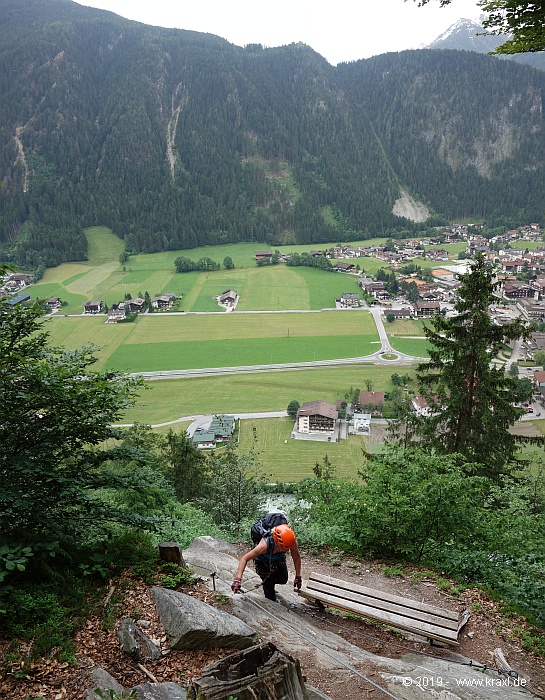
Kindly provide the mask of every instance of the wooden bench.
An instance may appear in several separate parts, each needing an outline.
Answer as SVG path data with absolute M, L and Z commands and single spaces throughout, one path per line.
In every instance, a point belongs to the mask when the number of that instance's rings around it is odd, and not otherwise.
M 461 614 L 455 611 L 445 610 L 414 600 L 371 589 L 316 573 L 312 573 L 298 593 L 307 599 L 359 615 L 395 628 L 424 636 L 431 641 L 436 640 L 452 645 L 458 645 L 458 633 L 469 618 L 469 610 Z

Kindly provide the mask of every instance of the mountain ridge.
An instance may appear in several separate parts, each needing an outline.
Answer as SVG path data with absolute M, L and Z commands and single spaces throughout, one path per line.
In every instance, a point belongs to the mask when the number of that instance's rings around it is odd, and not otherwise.
M 154 252 L 245 240 L 268 245 L 362 239 L 378 234 L 395 236 L 456 217 L 480 216 L 509 225 L 542 217 L 541 185 L 545 169 L 543 109 L 545 78 L 539 71 L 474 53 L 430 50 L 395 52 L 334 67 L 303 43 L 268 49 L 256 43 L 241 49 L 214 35 L 151 27 L 65 0 L 0 0 L 0 53 L 5 69 L 0 76 L 0 154 L 1 204 L 0 235 L 5 257 L 28 269 L 86 258 L 85 226 L 106 225 L 124 239 L 128 252 Z M 428 217 L 425 225 L 394 213 L 394 208 L 405 192 Z
M 506 37 L 491 34 L 478 22 L 468 19 L 460 19 L 448 28 L 432 42 L 421 47 L 431 49 L 450 49 L 472 51 L 480 53 L 492 53 L 505 41 Z M 498 54 L 497 58 L 501 60 L 509 60 L 534 67 L 540 70 L 545 70 L 545 52 L 538 52 L 534 53 L 512 54 Z

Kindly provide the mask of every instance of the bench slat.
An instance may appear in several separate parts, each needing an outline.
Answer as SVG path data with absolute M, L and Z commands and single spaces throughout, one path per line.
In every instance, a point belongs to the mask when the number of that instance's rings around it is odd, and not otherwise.
M 368 608 L 395 615 L 414 621 L 415 624 L 424 623 L 430 624 L 442 629 L 458 631 L 458 620 L 452 620 L 422 611 L 415 607 L 396 604 L 386 601 L 382 602 L 376 597 L 372 597 L 337 587 L 312 581 L 307 584 L 306 591 L 309 593 L 314 592 L 319 595 L 323 594 L 333 596 L 350 604 L 359 604 L 364 605 Z
M 350 592 L 355 592 L 372 598 L 376 598 L 379 602 L 386 601 L 411 609 L 415 609 L 435 615 L 440 618 L 445 618 L 458 622 L 459 618 L 459 613 L 455 611 L 447 610 L 411 599 L 398 596 L 359 585 L 346 582 L 335 578 L 316 573 L 312 573 L 308 580 L 309 584 L 315 581 L 331 585 Z
M 312 600 L 317 600 L 327 605 L 351 612 L 396 628 L 415 633 L 453 645 L 458 645 L 458 634 L 460 627 L 460 617 L 458 613 L 379 591 L 318 574 L 312 573 L 299 593 L 302 597 Z

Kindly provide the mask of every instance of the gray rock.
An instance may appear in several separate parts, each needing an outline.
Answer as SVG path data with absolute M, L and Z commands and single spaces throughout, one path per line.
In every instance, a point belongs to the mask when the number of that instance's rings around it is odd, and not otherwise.
M 448 698 L 448 700 L 528 700 L 534 696 L 527 691 L 524 679 L 517 681 L 490 671 L 483 672 L 467 664 L 469 660 L 459 655 L 453 654 L 450 659 L 426 658 L 413 654 L 406 654 L 401 658 L 402 667 L 400 671 L 392 671 L 392 667 L 385 669 L 387 659 L 382 659 L 383 670 L 379 674 L 391 694 L 403 700 L 420 700 L 424 697 Z
M 226 541 L 210 536 L 201 536 L 196 538 L 195 538 L 188 549 L 184 551 L 184 556 L 186 552 L 193 552 L 204 549 L 208 549 L 210 551 L 224 553 L 236 557 L 237 555 L 237 550 L 234 545 Z
M 258 591 L 232 597 L 233 614 L 246 622 L 252 628 L 260 630 L 261 639 L 281 645 L 283 651 L 295 658 L 312 650 L 314 664 L 328 673 L 332 680 L 341 684 L 348 674 L 347 667 L 365 668 L 365 675 L 371 675 L 381 686 L 385 685 L 390 693 L 400 700 L 422 700 L 427 697 L 445 700 L 527 700 L 538 697 L 529 692 L 524 680 L 506 679 L 490 672 L 482 673 L 469 665 L 469 660 L 450 652 L 448 657 L 439 659 L 408 654 L 400 659 L 376 655 L 351 644 L 333 632 L 316 628 L 309 616 L 295 611 L 300 608 L 315 612 L 312 607 L 291 591 L 291 586 L 280 586 L 276 588 L 280 595 L 280 605 L 264 599 L 262 593 Z M 223 551 L 215 553 L 211 542 L 198 546 L 200 561 L 212 571 L 219 561 L 224 568 L 236 567 L 236 559 L 228 557 Z M 243 589 L 247 576 L 248 568 L 244 574 Z M 291 602 L 298 607 L 290 610 Z M 305 562 L 303 557 L 303 579 Z M 430 655 L 435 654 L 430 647 Z
M 100 700 L 100 697 L 95 692 L 95 690 L 106 691 L 110 689 L 120 693 L 123 691 L 123 687 L 105 670 L 99 667 L 91 670 L 90 677 L 91 685 L 87 692 L 87 700 Z
M 219 539 L 207 536 L 196 537 L 188 549 L 183 550 L 183 556 L 188 565 L 195 569 L 195 575 L 206 578 L 213 572 L 217 574 L 215 581 L 216 591 L 231 595 L 230 585 L 234 577 L 238 564 L 237 550 L 231 544 Z M 249 566 L 244 573 L 244 583 L 251 587 L 261 581 Z
M 137 661 L 147 661 L 160 659 L 162 655 L 160 649 L 148 639 L 131 618 L 126 618 L 121 621 L 117 632 L 117 636 L 120 642 L 124 652 Z
M 190 596 L 160 587 L 153 587 L 152 591 L 159 616 L 166 631 L 170 638 L 172 649 L 179 649 L 219 647 L 226 648 L 244 649 L 255 644 L 257 635 L 252 628 L 238 618 L 216 609 Z
M 170 682 L 156 684 L 152 683 L 144 683 L 130 689 L 135 692 L 137 700 L 187 700 L 187 692 L 183 687 L 176 683 Z

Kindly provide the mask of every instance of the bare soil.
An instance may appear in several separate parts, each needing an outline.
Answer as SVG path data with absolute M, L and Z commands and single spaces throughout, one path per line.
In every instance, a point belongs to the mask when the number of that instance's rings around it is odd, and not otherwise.
M 500 648 L 511 667 L 527 680 L 527 689 L 535 695 L 545 698 L 545 659 L 525 650 L 522 645 L 521 632 L 532 628 L 519 616 L 508 617 L 500 612 L 500 605 L 488 598 L 478 588 L 468 588 L 457 596 L 439 590 L 448 586 L 449 580 L 437 579 L 434 573 L 403 566 L 403 575 L 385 575 L 385 571 L 389 573 L 400 571 L 400 567 L 391 566 L 379 561 L 360 561 L 330 551 L 329 555 L 305 553 L 304 570 L 310 572 L 318 571 L 322 574 L 393 594 L 411 598 L 446 609 L 462 611 L 470 607 L 471 617 L 459 636 L 460 645 L 454 652 L 471 660 L 477 665 L 499 668 L 493 652 Z M 314 617 L 314 624 L 340 635 L 349 642 L 374 654 L 391 658 L 399 658 L 408 653 L 415 652 L 423 654 L 423 666 L 427 655 L 452 658 L 452 650 L 417 641 L 409 635 L 401 635 L 381 625 L 348 616 L 328 608 L 321 621 Z M 358 697 L 376 697 L 378 691 L 372 691 L 368 683 L 357 677 L 349 680 L 347 673 L 333 677 L 318 667 L 306 667 L 304 658 L 299 658 L 309 683 L 329 694 L 335 700 Z M 380 684 L 371 667 L 368 677 Z M 543 631 L 532 630 L 539 635 L 545 636 Z
M 162 659 L 141 667 L 121 651 L 116 635 L 116 624 L 106 628 L 103 605 L 77 635 L 77 664 L 60 663 L 55 657 L 32 660 L 32 644 L 23 647 L 23 655 L 16 659 L 9 655 L 10 643 L 0 637 L 0 657 L 3 661 L 0 679 L 0 699 L 5 700 L 84 700 L 90 669 L 99 666 L 104 668 L 126 688 L 150 681 L 188 683 L 200 677 L 203 667 L 233 652 L 229 649 L 169 651 L 168 639 L 158 619 L 149 586 L 142 582 L 135 582 L 127 577 L 111 583 L 104 600 L 115 601 L 115 619 L 119 620 L 127 616 L 150 623 L 144 632 L 166 653 Z M 495 669 L 494 649 L 501 648 L 510 665 L 528 682 L 527 688 L 536 695 L 545 698 L 545 660 L 523 649 L 520 630 L 531 630 L 523 618 L 501 615 L 498 604 L 488 599 L 477 589 L 467 589 L 459 596 L 444 593 L 439 588 L 448 586 L 447 582 L 421 571 L 404 568 L 403 575 L 385 576 L 400 570 L 396 567 L 386 568 L 383 562 L 351 559 L 334 552 L 325 553 L 303 552 L 303 575 L 315 572 L 452 609 L 472 608 L 471 618 L 460 635 L 460 646 L 456 652 L 478 663 Z M 371 653 L 397 659 L 410 651 L 439 656 L 449 655 L 450 651 L 400 635 L 382 626 L 328 609 L 313 615 L 313 624 L 343 637 L 351 643 Z M 310 648 L 298 656 L 306 681 L 335 699 L 379 697 L 369 683 L 348 671 L 328 670 L 318 663 Z M 202 584 L 178 589 L 228 612 L 230 608 L 229 599 L 211 592 Z M 380 684 L 374 670 L 359 667 L 360 672 Z M 274 643 L 281 649 L 283 640 L 273 639 Z

